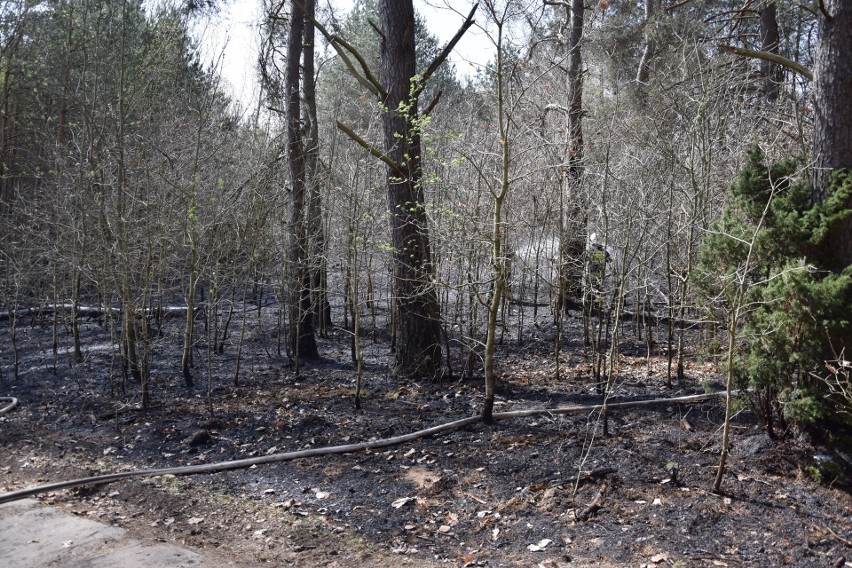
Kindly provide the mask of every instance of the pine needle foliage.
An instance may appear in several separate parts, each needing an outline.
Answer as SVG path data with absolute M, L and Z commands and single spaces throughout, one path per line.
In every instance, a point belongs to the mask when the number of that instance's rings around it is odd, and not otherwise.
M 762 418 L 770 435 L 775 436 L 786 430 L 788 424 L 825 427 L 838 422 L 850 425 L 850 401 L 840 398 L 826 386 L 827 361 L 842 359 L 845 338 L 850 337 L 852 310 L 852 266 L 838 274 L 823 269 L 818 262 L 820 249 L 830 246 L 829 238 L 834 228 L 852 213 L 848 205 L 852 196 L 852 175 L 845 171 L 834 173 L 825 199 L 814 203 L 810 185 L 803 177 L 799 160 L 788 159 L 769 165 L 759 147 L 755 146 L 749 151 L 746 165 L 730 189 L 730 199 L 720 219 L 716 221 L 702 243 L 698 270 L 694 273 L 696 289 L 719 320 L 739 327 L 732 366 L 738 388 L 749 390 L 749 401 Z M 748 286 L 739 322 L 725 322 L 731 313 L 730 307 L 742 281 Z

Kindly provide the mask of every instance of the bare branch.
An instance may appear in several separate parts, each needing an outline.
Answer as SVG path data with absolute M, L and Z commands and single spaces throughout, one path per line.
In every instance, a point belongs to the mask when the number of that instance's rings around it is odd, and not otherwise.
M 567 115 L 570 111 L 570 109 L 562 105 L 555 103 L 550 103 L 545 106 L 544 111 L 546 113 L 550 111 L 558 111 Z
M 442 91 L 439 90 L 435 97 L 432 100 L 426 108 L 422 111 L 421 116 L 426 117 L 430 115 L 432 111 L 438 103 L 442 95 Z
M 386 38 L 384 34 L 381 30 L 373 20 L 372 18 L 368 18 L 367 20 L 369 24 L 371 27 L 382 40 L 385 40 Z
M 332 45 L 339 44 L 352 54 L 360 65 L 365 79 L 371 86 L 371 91 L 375 94 L 382 100 L 387 99 L 387 92 L 375 76 L 362 54 L 353 46 L 348 42 L 342 38 L 335 36 L 332 40 Z
M 694 0 L 683 0 L 681 1 L 676 3 L 672 5 L 665 8 L 665 11 L 670 12 L 671 12 L 679 8 L 692 2 Z
M 818 4 L 819 8 L 819 10 L 825 18 L 826 20 L 830 21 L 833 19 L 832 17 L 828 11 L 825 5 L 824 0 L 819 0 Z
M 397 177 L 406 177 L 400 166 L 393 160 L 383 152 L 362 138 L 350 128 L 339 121 L 336 122 L 337 127 L 353 140 L 365 149 L 372 155 L 380 160 L 388 166 L 394 173 Z
M 387 97 L 387 92 L 370 69 L 364 57 L 357 49 L 344 39 L 334 34 L 332 34 L 317 20 L 313 16 L 306 14 L 306 16 L 314 26 L 329 42 L 341 58 L 352 76 L 361 84 L 380 99 L 383 100 Z M 347 54 L 347 51 L 357 60 L 361 68 L 361 72 L 358 71 Z M 301 0 L 293 0 L 299 7 L 303 8 Z
M 795 61 L 780 55 L 764 51 L 751 50 L 734 46 L 726 45 L 718 45 L 719 49 L 731 53 L 744 57 L 763 60 L 778 64 L 799 74 L 809 80 L 813 80 L 813 75 L 812 71 L 803 65 Z
M 479 5 L 478 1 L 473 7 L 465 21 L 455 35 L 436 58 L 432 62 L 422 76 L 420 80 L 421 89 L 425 84 L 437 70 L 440 66 L 447 58 L 458 42 L 474 22 L 474 15 Z

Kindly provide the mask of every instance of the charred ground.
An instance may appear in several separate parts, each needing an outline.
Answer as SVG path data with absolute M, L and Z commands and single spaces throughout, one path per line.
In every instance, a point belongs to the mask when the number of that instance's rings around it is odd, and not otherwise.
M 474 427 L 384 450 L 300 460 L 211 475 L 151 478 L 44 495 L 47 503 L 157 538 L 220 551 L 237 565 L 288 564 L 295 566 L 451 565 L 518 566 L 841 566 L 852 561 L 852 498 L 836 484 L 821 448 L 799 435 L 771 441 L 747 407 L 736 416 L 730 467 L 721 495 L 709 494 L 718 458 L 722 405 L 714 402 L 618 411 L 611 416 L 611 436 L 602 435 L 597 413 L 521 419 Z M 232 384 L 236 350 L 232 345 L 206 368 L 205 345 L 197 346 L 195 391 L 185 389 L 179 368 L 179 325 L 164 328 L 152 369 L 154 407 L 145 413 L 137 409 L 136 385 L 122 383 L 120 368 L 111 355 L 109 330 L 92 322 L 83 326 L 83 362 L 51 351 L 52 328 L 24 320 L 19 330 L 20 376 L 11 378 L 8 336 L 2 337 L 2 396 L 17 396 L 21 406 L 0 418 L 3 459 L 0 468 L 0 490 L 9 491 L 41 483 L 116 471 L 217 462 L 285 451 L 394 436 L 478 413 L 481 401 L 481 381 L 400 382 L 386 373 L 391 357 L 386 340 L 367 341 L 362 411 L 353 409 L 354 368 L 348 363 L 349 337 L 342 330 L 319 342 L 324 362 L 303 366 L 298 378 L 277 355 L 269 324 L 254 320 L 247 329 L 239 387 Z M 521 347 L 507 338 L 499 353 L 500 385 L 497 410 L 598 403 L 575 327 L 568 326 L 560 379 L 555 379 L 551 336 L 531 324 Z M 661 398 L 703 391 L 699 383 L 720 385 L 712 362 L 688 366 L 689 382 L 670 390 L 664 386 L 664 359 L 624 356 L 618 377 L 618 398 Z M 623 353 L 640 352 L 626 342 Z

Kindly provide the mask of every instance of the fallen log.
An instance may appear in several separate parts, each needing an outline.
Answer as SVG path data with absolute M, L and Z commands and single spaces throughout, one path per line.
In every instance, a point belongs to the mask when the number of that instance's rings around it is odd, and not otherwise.
M 31 317 L 33 318 L 45 316 L 51 314 L 55 311 L 59 310 L 71 312 L 74 309 L 73 304 L 66 303 L 62 304 L 47 304 L 37 308 L 22 308 L 15 310 L 0 311 L 0 322 L 4 322 L 9 320 L 14 315 L 16 319 Z M 117 317 L 121 316 L 121 309 L 117 307 L 87 306 L 77 306 L 76 311 L 77 318 L 84 318 L 97 319 L 102 317 L 105 313 L 110 312 Z M 161 308 L 146 308 L 143 310 L 137 310 L 139 314 L 144 313 L 150 315 L 155 314 L 159 310 L 164 317 L 177 317 L 185 314 L 187 310 L 187 306 L 166 306 Z
M 481 417 L 477 415 L 449 422 L 400 436 L 357 443 L 308 449 L 216 463 L 167 468 L 128 471 L 45 484 L 0 495 L 0 504 L 11 502 L 36 495 L 69 488 L 106 484 L 126 479 L 153 477 L 167 475 L 180 476 L 219 472 L 247 468 L 256 465 L 289 461 L 297 459 L 349 453 L 397 445 L 423 438 L 454 431 L 481 422 Z M 493 418 L 497 421 L 526 417 L 588 413 L 600 411 L 604 408 L 604 404 L 570 406 L 546 409 L 532 409 L 494 413 Z M 624 409 L 666 404 L 687 403 L 709 400 L 727 394 L 723 391 L 715 393 L 669 398 L 610 403 L 605 406 L 610 410 Z
M 0 322 L 8 321 L 13 316 L 17 319 L 30 317 L 34 318 L 48 315 L 58 310 L 67 311 L 71 311 L 74 309 L 73 304 L 67 303 L 62 304 L 47 304 L 39 307 L 21 308 L 14 310 L 0 311 Z M 116 314 L 120 314 L 119 308 L 107 308 L 95 306 L 77 306 L 77 317 L 98 318 L 102 317 L 104 313 L 110 309 Z

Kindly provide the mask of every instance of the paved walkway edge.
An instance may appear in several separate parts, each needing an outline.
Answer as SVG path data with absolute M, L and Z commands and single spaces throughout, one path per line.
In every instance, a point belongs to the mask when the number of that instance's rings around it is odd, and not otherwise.
M 82 567 L 91 568 L 189 568 L 203 565 L 202 557 L 194 551 L 174 545 L 141 540 L 130 535 L 125 529 L 107 525 L 46 506 L 33 499 L 27 499 L 0 506 L 0 563 L 7 568 Z

